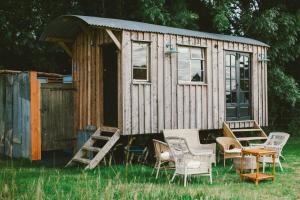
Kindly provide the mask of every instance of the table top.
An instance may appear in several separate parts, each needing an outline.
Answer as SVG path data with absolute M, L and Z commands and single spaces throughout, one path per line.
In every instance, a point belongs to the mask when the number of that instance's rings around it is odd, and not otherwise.
M 242 149 L 242 153 L 245 154 L 260 155 L 266 155 L 275 154 L 276 152 L 275 150 L 262 148 L 251 148 L 247 149 Z

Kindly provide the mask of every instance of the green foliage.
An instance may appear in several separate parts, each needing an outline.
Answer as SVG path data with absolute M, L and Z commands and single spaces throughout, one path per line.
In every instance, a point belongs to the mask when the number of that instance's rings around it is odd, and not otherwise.
M 223 33 L 227 33 L 231 31 L 231 20 L 233 12 L 231 9 L 231 4 L 232 6 L 233 2 L 232 0 L 227 0 L 220 3 L 216 3 L 216 5 L 213 10 L 213 16 L 214 14 L 213 20 L 214 26 L 218 32 Z
M 289 107 L 294 107 L 296 103 L 300 100 L 300 95 L 299 86 L 295 79 L 285 73 L 279 68 L 270 68 L 268 74 L 268 79 L 273 81 L 269 81 L 269 89 L 270 87 L 269 95 L 275 97 L 277 97 L 277 100 L 281 103 L 287 103 Z
M 141 0 L 140 3 L 140 7 L 142 19 L 146 22 L 154 23 L 155 24 L 166 25 L 175 27 L 186 28 L 194 29 L 197 28 L 196 23 L 197 18 L 198 20 L 198 15 L 187 8 L 187 6 L 186 1 L 180 0 L 169 1 L 163 0 Z
M 300 96 L 299 86 L 295 79 L 283 72 L 281 68 L 276 67 L 274 68 L 269 68 L 268 73 L 268 85 L 269 91 L 268 89 L 269 97 L 269 122 L 271 129 L 275 130 L 277 129 L 284 130 L 288 131 L 293 134 L 300 134 L 296 130 L 300 128 L 299 118 L 300 118 L 299 112 L 299 108 Z
M 285 65 L 289 62 L 294 61 L 300 54 L 300 43 L 299 39 L 300 27 L 300 16 L 299 18 L 300 11 L 294 15 L 287 12 L 285 9 L 279 7 L 277 8 L 273 8 L 263 11 L 260 13 L 255 13 L 257 16 L 251 20 L 247 20 L 247 27 L 245 27 L 247 34 L 251 36 L 262 40 L 270 44 L 271 47 L 268 53 L 271 60 L 271 67 L 279 67 Z
M 169 23 L 170 19 L 170 15 L 165 8 L 165 0 L 141 0 L 141 14 L 143 17 L 145 21 L 151 22 L 157 24 L 166 25 Z

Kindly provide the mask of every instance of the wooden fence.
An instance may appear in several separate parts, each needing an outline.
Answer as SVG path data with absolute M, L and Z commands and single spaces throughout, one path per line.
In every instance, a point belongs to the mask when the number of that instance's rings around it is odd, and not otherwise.
M 62 149 L 73 147 L 76 133 L 73 129 L 73 93 L 72 84 L 65 84 L 61 83 L 57 84 L 50 83 L 40 84 L 37 72 L 26 72 L 4 71 L 0 71 L 0 153 L 12 157 L 19 157 L 28 158 L 32 160 L 40 160 L 42 151 Z
M 76 141 L 76 137 L 73 124 L 74 124 L 74 105 L 73 101 L 74 95 L 74 90 L 72 84 L 66 84 L 60 83 L 58 84 L 41 84 L 41 110 L 42 132 L 42 150 L 44 151 L 60 149 L 66 149 L 72 147 Z

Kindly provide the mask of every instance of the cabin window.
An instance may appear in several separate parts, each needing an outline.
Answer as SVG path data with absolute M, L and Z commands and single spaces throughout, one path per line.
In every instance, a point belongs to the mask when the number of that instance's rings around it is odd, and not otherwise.
M 149 81 L 149 75 L 150 47 L 150 43 L 134 42 L 132 44 L 132 68 L 133 80 L 140 81 Z
M 204 83 L 205 81 L 205 67 L 204 65 L 205 63 L 204 48 L 192 47 L 178 47 L 178 81 L 181 82 L 189 82 L 189 83 L 193 82 L 198 83 Z

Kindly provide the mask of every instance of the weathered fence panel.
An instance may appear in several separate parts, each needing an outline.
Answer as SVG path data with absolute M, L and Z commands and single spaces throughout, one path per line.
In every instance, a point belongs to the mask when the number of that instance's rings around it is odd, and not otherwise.
M 30 127 L 28 123 L 30 120 L 30 92 L 29 73 L 10 73 L 8 74 L 0 74 L 0 152 L 8 156 L 15 157 L 21 157 L 30 158 L 31 154 L 30 149 L 31 140 Z
M 68 84 L 58 83 L 56 84 L 41 84 L 41 106 L 42 144 L 42 150 L 44 151 L 60 149 L 67 149 L 74 146 L 76 139 L 76 135 L 74 129 L 74 93 L 73 84 Z

